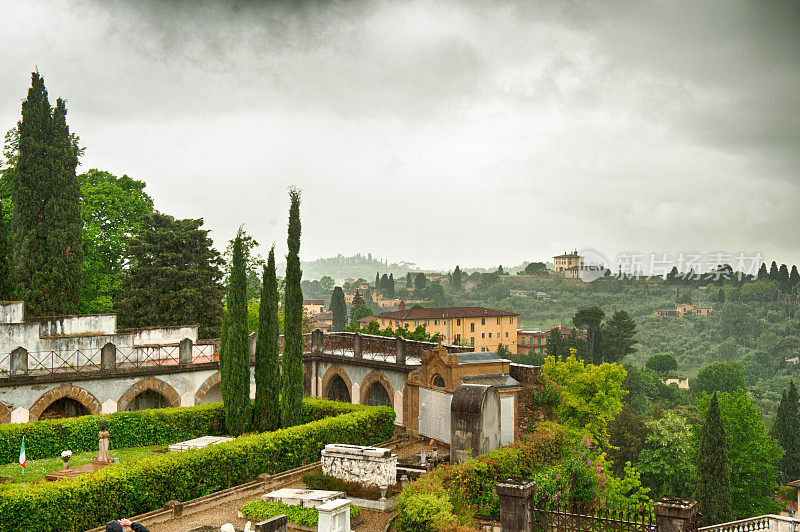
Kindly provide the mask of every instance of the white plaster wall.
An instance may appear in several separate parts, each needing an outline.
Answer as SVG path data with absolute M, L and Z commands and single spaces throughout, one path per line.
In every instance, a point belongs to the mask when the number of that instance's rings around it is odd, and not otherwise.
M 0 302 L 0 323 L 6 324 L 13 323 L 22 323 L 24 316 L 23 302 Z
M 197 341 L 197 326 L 184 326 L 178 327 L 157 328 L 137 330 L 133 331 L 133 345 L 152 345 L 172 343 L 178 343 L 184 339 L 188 338 L 195 342 Z
M 67 335 L 92 334 L 105 334 L 107 335 L 116 333 L 116 326 L 117 318 L 116 314 L 105 314 L 101 315 L 63 316 L 48 318 L 38 318 L 40 330 L 40 336 Z

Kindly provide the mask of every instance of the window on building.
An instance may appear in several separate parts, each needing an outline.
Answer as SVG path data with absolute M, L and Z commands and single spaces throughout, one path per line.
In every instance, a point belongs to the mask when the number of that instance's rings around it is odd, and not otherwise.
M 438 375 L 435 375 L 432 380 L 432 385 L 436 387 L 445 388 L 446 384 L 442 376 Z
M 419 325 L 419 320 L 414 320 L 414 325 L 415 327 Z
M 474 346 L 475 342 L 475 337 L 471 337 L 470 340 L 470 345 Z
M 489 338 L 492 338 L 492 334 L 490 331 L 489 336 Z
M 513 324 L 513 317 L 510 317 L 509 320 L 509 324 Z
M 485 352 L 486 350 L 485 346 L 484 348 L 483 346 L 481 349 L 482 352 Z
M 447 326 L 445 325 L 447 325 L 447 320 L 443 320 L 443 325 Z
M 485 333 L 482 333 L 481 337 L 484 338 L 485 338 Z
M 501 318 L 497 318 L 497 324 L 500 325 L 501 323 Z
M 485 325 L 485 318 L 482 318 L 481 321 L 481 325 Z
M 425 320 L 424 323 L 425 326 L 427 327 L 429 324 L 428 320 Z
M 434 320 L 434 325 L 437 326 L 439 325 L 439 320 Z
M 458 317 L 456 325 L 459 326 L 461 325 L 461 319 L 459 318 Z
M 509 335 L 507 331 L 505 334 L 505 337 L 508 337 Z
M 456 344 L 460 343 L 461 339 L 460 334 L 456 334 L 454 338 Z
M 475 330 L 475 326 L 474 322 L 472 323 L 470 323 L 470 332 L 474 332 Z

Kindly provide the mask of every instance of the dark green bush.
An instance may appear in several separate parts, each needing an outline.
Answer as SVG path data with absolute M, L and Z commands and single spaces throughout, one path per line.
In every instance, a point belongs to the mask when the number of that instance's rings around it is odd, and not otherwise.
M 39 421 L 22 424 L 0 424 L 0 464 L 17 462 L 22 438 L 24 435 L 27 456 L 30 460 L 57 456 L 67 448 L 75 453 L 98 449 L 98 423 L 101 418 L 108 420 L 111 449 L 168 444 L 205 435 L 225 435 L 224 412 L 220 403 L 192 407 L 156 409 L 63 419 Z M 303 418 L 305 422 L 353 411 L 354 405 L 306 397 L 303 404 Z
M 341 443 L 367 445 L 387 440 L 393 435 L 395 414 L 390 408 L 359 406 L 308 398 L 304 405 L 304 414 L 312 417 L 322 412 L 343 414 L 278 431 L 239 437 L 234 441 L 201 449 L 150 457 L 136 462 L 108 467 L 94 474 L 57 482 L 28 485 L 14 485 L 4 489 L 0 498 L 0 530 L 71 532 L 95 527 L 113 518 L 135 515 L 157 509 L 170 500 L 188 500 L 253 480 L 261 473 L 273 474 L 316 461 L 327 443 Z
M 332 491 L 341 491 L 352 497 L 371 500 L 379 500 L 382 494 L 379 486 L 366 486 L 359 482 L 350 482 L 324 474 L 318 471 L 314 471 L 304 475 L 302 479 L 304 484 L 310 489 Z M 389 486 L 385 493 L 388 498 L 400 492 L 402 487 L 399 482 Z

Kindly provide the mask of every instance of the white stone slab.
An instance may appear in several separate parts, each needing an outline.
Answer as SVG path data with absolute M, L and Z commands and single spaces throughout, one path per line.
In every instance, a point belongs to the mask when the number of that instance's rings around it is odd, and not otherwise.
M 235 438 L 218 436 L 204 436 L 185 441 L 176 443 L 169 446 L 169 451 L 183 451 L 191 449 L 198 449 L 217 444 L 235 440 L 233 439 Z
M 397 462 L 397 456 L 391 453 L 391 449 L 374 447 L 338 444 L 329 444 L 322 450 L 321 463 L 323 474 L 331 476 L 349 482 L 356 482 L 366 486 L 392 485 L 396 482 Z
M 269 502 L 282 502 L 289 505 L 298 505 L 306 507 L 318 507 L 323 504 L 335 500 L 345 498 L 345 493 L 340 491 L 314 490 L 290 488 L 283 488 L 269 493 L 262 496 L 262 500 Z

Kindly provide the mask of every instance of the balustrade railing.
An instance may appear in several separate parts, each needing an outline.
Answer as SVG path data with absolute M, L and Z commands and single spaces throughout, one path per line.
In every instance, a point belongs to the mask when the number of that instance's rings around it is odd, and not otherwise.
M 746 532 L 763 530 L 767 530 L 771 532 L 800 532 L 800 519 L 775 515 L 765 515 L 726 523 L 698 528 L 699 532 Z

